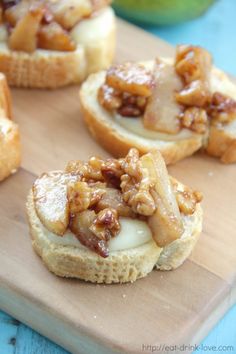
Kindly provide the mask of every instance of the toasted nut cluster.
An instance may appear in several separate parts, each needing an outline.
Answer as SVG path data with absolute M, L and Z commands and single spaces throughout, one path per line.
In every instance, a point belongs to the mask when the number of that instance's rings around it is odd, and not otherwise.
M 208 117 L 206 112 L 204 109 L 196 107 L 190 107 L 192 108 L 187 108 L 180 116 L 179 115 L 182 127 L 190 129 L 195 132 L 200 134 L 204 134 L 207 130 L 208 124 Z
M 195 212 L 197 203 L 201 202 L 203 197 L 201 192 L 197 191 L 194 191 L 189 188 L 185 186 L 181 186 L 181 190 L 178 186 L 176 182 L 172 180 L 172 184 L 173 190 L 175 194 L 179 209 L 183 214 L 187 215 L 191 215 Z
M 156 206 L 153 198 L 151 194 L 151 190 L 153 186 L 146 174 L 144 169 L 142 169 L 140 164 L 138 151 L 135 149 L 131 149 L 122 164 L 125 174 L 122 175 L 121 180 L 121 189 L 123 194 L 123 198 L 126 203 L 130 206 L 135 213 L 147 216 L 153 215 L 156 209 Z
M 71 174 L 74 175 L 78 175 L 81 181 L 102 181 L 104 180 L 101 172 L 101 168 L 104 161 L 97 157 L 93 157 L 89 159 L 88 163 L 85 163 L 79 160 L 77 161 L 70 161 L 66 167 L 66 172 Z
M 208 125 L 208 117 L 205 110 L 211 99 L 211 94 L 210 90 L 209 77 L 211 69 L 212 61 L 210 54 L 201 47 L 181 45 L 177 47 L 176 54 L 175 68 L 177 73 L 182 79 L 184 86 L 182 90 L 176 93 L 176 101 L 181 105 L 185 107 L 184 113 L 181 113 L 179 117 L 183 127 L 190 129 L 200 134 L 202 134 L 206 132 Z
M 151 73 L 140 64 L 130 63 L 124 63 L 126 64 L 113 65 L 107 72 L 105 82 L 100 88 L 98 92 L 98 102 L 106 109 L 112 111 L 116 110 L 120 115 L 128 117 L 137 117 L 143 115 L 147 102 L 147 98 L 151 96 L 153 84 L 153 78 Z
M 96 204 L 96 211 L 100 211 L 109 207 L 116 210 L 117 211 L 119 216 L 128 217 L 132 217 L 132 218 L 136 216 L 135 214 L 130 207 L 126 203 L 123 198 L 122 192 L 118 189 L 106 187 L 105 192 L 100 199 Z
M 114 159 L 108 159 L 102 163 L 101 168 L 101 172 L 104 179 L 108 184 L 114 187 L 119 188 L 120 184 L 120 180 L 123 173 L 123 170 L 121 166 L 121 161 Z
M 99 9 L 108 5 L 111 0 L 86 0 L 77 2 L 73 0 L 58 0 L 54 1 L 48 0 L 2 0 L 0 6 L 1 23 L 3 22 L 9 30 L 9 45 L 10 49 L 32 53 L 38 48 L 49 50 L 66 51 L 74 51 L 77 45 L 71 40 L 70 31 L 84 18 L 90 16 Z
M 67 194 L 69 205 L 70 214 L 73 215 L 80 212 L 85 210 L 91 207 L 99 202 L 105 192 L 105 185 L 103 184 L 90 184 L 86 182 L 78 181 L 74 182 L 70 182 L 68 185 L 67 190 Z
M 107 242 L 108 241 L 117 234 L 120 230 L 120 224 L 118 218 L 118 214 L 116 210 L 111 208 L 105 208 L 98 213 L 95 219 L 90 227 L 90 231 L 99 239 L 103 240 Z
M 223 124 L 228 123 L 235 119 L 236 119 L 236 100 L 235 100 L 224 95 L 218 92 L 217 92 L 213 94 L 211 102 L 208 109 L 208 113 L 210 116 L 212 120 L 213 124 L 221 123 Z
M 182 45 L 178 45 L 176 51 L 175 69 L 179 76 L 181 76 L 185 85 L 188 85 L 195 81 L 199 80 L 208 86 L 208 81 L 212 63 L 212 59 L 210 54 L 204 49 L 200 47 L 196 46 Z

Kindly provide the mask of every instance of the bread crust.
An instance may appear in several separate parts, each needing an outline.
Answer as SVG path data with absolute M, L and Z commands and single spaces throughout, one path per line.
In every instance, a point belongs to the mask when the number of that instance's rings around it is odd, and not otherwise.
M 12 119 L 12 105 L 11 96 L 9 88 L 6 77 L 3 73 L 0 73 L 0 107 L 3 109 L 4 113 L 4 117 L 5 115 L 8 119 Z
M 170 244 L 163 248 L 157 263 L 156 268 L 160 270 L 172 270 L 178 268 L 188 258 L 196 244 L 198 240 L 200 234 L 202 230 L 202 209 L 199 203 L 196 207 L 194 218 L 194 222 L 192 224 L 192 229 L 190 234 L 185 237 L 178 239 L 174 241 Z
M 17 169 L 20 165 L 21 160 L 21 156 L 20 137 L 18 127 L 15 123 L 6 118 L 0 117 L 0 181 L 1 181 L 10 175 L 16 172 Z
M 145 276 L 152 271 L 156 264 L 158 269 L 165 270 L 170 270 L 175 268 L 182 264 L 189 255 L 195 244 L 201 231 L 202 219 L 201 205 L 198 205 L 188 230 L 186 230 L 183 238 L 173 242 L 163 249 L 158 247 L 153 240 L 141 246 L 132 249 L 121 251 L 111 252 L 108 258 L 103 258 L 87 249 L 70 246 L 64 246 L 56 244 L 50 241 L 44 231 L 45 230 L 36 213 L 34 203 L 32 189 L 28 195 L 27 204 L 27 211 L 33 248 L 42 259 L 47 268 L 52 272 L 59 276 L 66 277 L 73 277 L 96 283 L 119 283 L 132 282 Z
M 82 82 L 88 74 L 95 71 L 104 69 L 108 67 L 113 59 L 115 46 L 115 19 L 113 14 L 113 19 L 106 31 L 106 35 L 96 41 L 88 39 L 86 43 L 82 45 L 78 45 L 76 50 L 72 52 L 49 51 L 37 49 L 34 53 L 30 54 L 24 52 L 12 51 L 3 43 L 0 44 L 0 71 L 6 75 L 9 85 L 17 87 L 32 88 L 45 88 L 52 89 Z
M 209 136 L 190 133 L 190 137 L 176 140 L 170 141 L 148 139 L 144 137 L 142 138 L 122 127 L 117 123 L 115 123 L 112 115 L 100 106 L 97 100 L 97 92 L 98 88 L 104 81 L 105 73 L 102 72 L 91 75 L 82 86 L 79 95 L 84 119 L 92 135 L 99 143 L 103 147 L 116 157 L 120 157 L 125 156 L 131 147 L 135 147 L 143 154 L 156 147 L 162 154 L 167 164 L 175 163 L 180 160 L 192 154 L 202 148 L 206 148 L 206 152 L 211 155 L 221 157 L 221 161 L 228 163 L 236 161 L 236 131 L 226 127 L 220 128 L 211 126 Z M 213 67 L 211 81 L 212 91 L 219 91 L 235 99 L 236 99 L 236 87 L 223 72 Z M 172 60 L 168 58 L 161 59 L 171 64 Z M 145 62 L 142 64 L 150 66 L 151 62 Z
M 211 126 L 209 134 L 208 145 L 206 149 L 207 153 L 212 156 L 219 157 L 223 163 L 231 163 L 236 162 L 236 130 L 232 129 L 231 133 L 228 128 L 226 131 L 225 127 L 221 126 Z

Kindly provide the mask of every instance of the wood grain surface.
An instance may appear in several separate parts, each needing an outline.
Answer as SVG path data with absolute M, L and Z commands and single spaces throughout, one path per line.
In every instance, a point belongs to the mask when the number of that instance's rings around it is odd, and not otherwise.
M 107 153 L 94 142 L 84 126 L 79 108 L 78 95 L 78 86 L 54 91 L 20 90 L 13 90 L 14 113 L 15 119 L 19 124 L 22 132 L 23 158 L 22 167 L 18 173 L 0 184 L 0 257 L 1 261 L 0 274 L 0 307 L 15 317 L 61 345 L 73 353 L 144 353 L 144 345 L 166 345 L 197 344 L 217 321 L 235 301 L 236 245 L 235 232 L 236 228 L 235 211 L 236 207 L 235 192 L 236 165 L 225 166 L 201 153 L 189 158 L 170 168 L 170 173 L 187 184 L 204 191 L 204 231 L 193 253 L 183 266 L 172 272 L 162 272 L 154 271 L 147 277 L 132 284 L 120 285 L 93 285 L 82 281 L 59 279 L 49 272 L 32 250 L 25 213 L 25 198 L 30 187 L 37 175 L 45 171 L 63 168 L 69 159 L 86 159 L 91 155 L 107 156 Z M 117 61 L 126 60 L 149 59 L 157 55 L 173 55 L 173 49 L 165 43 L 119 20 L 118 27 L 118 36 Z M 168 348 L 162 347 L 162 352 L 168 352 Z

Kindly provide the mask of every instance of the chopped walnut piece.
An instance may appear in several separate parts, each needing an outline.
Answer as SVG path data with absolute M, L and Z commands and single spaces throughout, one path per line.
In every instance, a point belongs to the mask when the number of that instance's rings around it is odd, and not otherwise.
M 147 97 L 132 95 L 126 92 L 121 92 L 105 84 L 99 88 L 98 93 L 98 100 L 100 104 L 106 109 L 110 111 L 116 110 L 121 116 L 130 117 L 136 117 L 141 116 L 144 112 L 147 102 Z
M 208 109 L 208 113 L 213 121 L 213 123 L 221 123 L 223 124 L 228 123 L 235 119 L 236 119 L 236 100 L 233 99 L 218 92 L 215 92 L 212 97 L 212 99 Z
M 207 114 L 205 110 L 197 107 L 190 107 L 192 108 L 188 108 L 182 113 L 181 113 L 179 117 L 181 122 L 182 127 L 190 129 L 197 133 L 202 134 L 203 134 L 207 131 L 208 125 L 208 118 Z
M 118 214 L 116 210 L 111 208 L 106 208 L 99 212 L 94 220 L 92 224 L 89 228 L 90 230 L 98 239 L 106 241 L 106 242 L 110 240 L 110 238 L 115 236 L 120 230 L 120 224 L 118 218 Z
M 208 81 L 209 74 L 211 69 L 212 61 L 211 55 L 204 49 L 200 47 L 196 46 L 179 45 L 176 49 L 176 57 L 175 68 L 177 73 L 182 77 L 185 84 L 189 84 L 196 80 L 200 80 L 204 82 Z
M 89 184 L 86 182 L 77 181 L 75 182 L 70 182 L 67 187 L 67 197 L 69 202 L 69 206 L 70 214 L 73 215 L 89 208 L 96 205 L 102 197 L 102 196 L 105 192 L 105 185 L 99 183 Z
M 93 183 L 88 182 L 88 184 L 91 189 L 91 196 L 90 207 L 96 207 L 97 203 L 99 203 L 99 202 L 104 194 L 106 193 L 107 187 L 105 183 L 99 182 L 91 182 Z
M 185 87 L 176 93 L 176 101 L 180 104 L 191 108 L 186 110 L 186 111 L 178 117 L 182 118 L 181 122 L 183 126 L 199 133 L 205 133 L 207 126 L 207 115 L 201 110 L 197 110 L 196 107 L 204 108 L 211 101 L 210 82 L 209 84 L 212 61 L 210 54 L 203 48 L 195 46 L 181 46 L 177 46 L 176 54 L 175 69 L 178 75 L 181 77 Z
M 153 86 L 153 82 L 152 75 L 143 65 L 135 63 L 131 63 L 127 63 L 114 65 L 109 68 L 106 75 L 106 84 L 119 91 L 129 93 L 133 95 L 148 97 L 151 95 L 151 90 Z
M 103 177 L 101 172 L 101 168 L 103 164 L 103 160 L 98 157 L 91 157 L 89 160 L 88 165 L 89 175 L 86 177 L 89 179 L 97 181 L 103 181 Z
M 55 22 L 51 22 L 51 23 L 44 25 L 41 26 L 38 32 L 38 48 L 39 48 L 58 51 L 73 51 L 77 48 L 75 44 L 72 40 L 69 35 L 59 24 Z
M 199 203 L 202 201 L 203 197 L 202 193 L 198 191 L 194 191 L 189 188 L 189 187 L 181 185 L 181 187 L 179 187 L 177 182 L 173 179 L 171 180 L 172 184 L 173 190 L 175 194 L 176 198 L 179 208 L 180 212 L 181 212 L 186 215 L 191 215 L 195 212 L 197 203 Z
M 77 182 L 73 182 L 68 184 L 67 191 L 67 198 L 68 196 L 70 214 L 72 215 L 80 212 L 85 210 L 89 208 L 91 200 L 91 193 L 92 195 L 91 189 L 86 182 L 83 182 L 79 181 Z
M 141 168 L 141 164 L 139 160 L 139 154 L 137 149 L 131 149 L 125 159 L 123 159 L 122 166 L 125 172 L 125 173 L 121 178 L 121 189 L 123 194 L 123 198 L 126 203 L 131 207 L 134 213 L 140 214 L 146 216 L 150 216 L 155 212 L 156 208 L 155 203 L 151 194 L 151 190 L 153 187 L 153 185 L 149 178 L 148 174 L 146 170 Z
M 120 180 L 123 173 L 123 170 L 121 166 L 121 162 L 119 160 L 115 159 L 106 159 L 108 160 L 104 161 L 101 167 L 101 172 L 104 179 L 108 184 L 109 185 L 116 187 L 114 188 L 119 188 L 120 186 Z
M 78 175 L 82 181 L 103 181 L 104 179 L 101 172 L 101 167 L 103 163 L 103 160 L 97 157 L 91 157 L 88 163 L 79 160 L 75 161 L 70 161 L 67 165 L 65 171 L 73 175 Z

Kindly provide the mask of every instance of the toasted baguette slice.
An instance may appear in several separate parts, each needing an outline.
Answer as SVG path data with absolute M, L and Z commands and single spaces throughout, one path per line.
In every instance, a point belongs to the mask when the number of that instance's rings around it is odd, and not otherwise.
M 1 181 L 10 175 L 15 173 L 20 164 L 21 158 L 20 138 L 19 133 L 18 127 L 15 123 L 8 119 L 0 116 L 0 181 Z
M 174 163 L 192 154 L 201 148 L 205 148 L 209 142 L 209 146 L 206 150 L 210 155 L 217 156 L 223 156 L 229 148 L 231 152 L 231 163 L 233 154 L 232 149 L 235 151 L 235 144 L 231 144 L 236 140 L 236 130 L 229 127 L 210 128 L 210 133 L 204 135 L 195 133 L 190 130 L 182 129 L 181 133 L 175 134 L 154 133 L 153 137 L 141 136 L 140 131 L 140 127 L 137 123 L 137 119 L 133 118 L 128 127 L 124 123 L 128 118 L 117 119 L 100 105 L 97 99 L 98 88 L 104 83 L 106 73 L 103 71 L 92 75 L 84 82 L 80 91 L 80 100 L 84 118 L 89 130 L 93 136 L 102 146 L 116 157 L 125 156 L 131 147 L 135 147 L 143 154 L 156 147 L 162 154 L 165 160 L 166 164 Z M 236 99 L 236 87 L 223 72 L 213 67 L 211 75 L 211 88 L 212 92 L 218 91 Z M 154 62 L 142 62 L 148 68 L 153 68 Z M 169 58 L 161 58 L 163 62 L 173 63 L 173 60 Z M 218 135 L 221 134 L 221 139 L 218 145 Z M 220 142 L 224 144 L 219 148 Z
M 96 283 L 119 283 L 132 282 L 145 276 L 152 271 L 155 266 L 159 269 L 164 270 L 169 270 L 174 269 L 181 265 L 190 254 L 197 240 L 202 228 L 202 210 L 200 204 L 197 205 L 195 213 L 191 216 L 183 217 L 185 227 L 185 231 L 181 238 L 175 241 L 163 248 L 159 248 L 153 240 L 151 240 L 138 247 L 120 251 L 111 251 L 109 257 L 103 258 L 84 247 L 77 247 L 73 245 L 63 245 L 53 242 L 48 236 L 48 232 L 38 217 L 36 213 L 32 189 L 28 195 L 27 206 L 27 211 L 33 248 L 42 259 L 49 270 L 59 276 L 77 278 Z
M 32 54 L 10 50 L 5 42 L 0 42 L 0 69 L 7 77 L 9 84 L 16 87 L 35 88 L 55 88 L 82 82 L 87 75 L 98 70 L 107 68 L 113 59 L 115 44 L 115 19 L 113 11 L 110 7 L 101 10 L 97 17 L 83 20 L 78 26 L 75 32 L 71 34 L 75 41 L 79 43 L 76 50 L 71 52 L 65 52 L 45 50 L 38 49 Z

